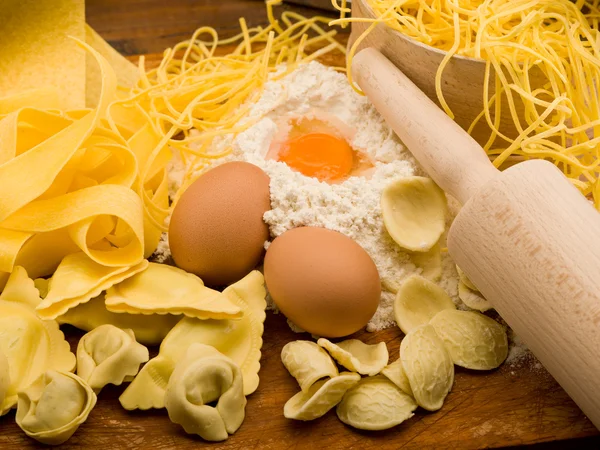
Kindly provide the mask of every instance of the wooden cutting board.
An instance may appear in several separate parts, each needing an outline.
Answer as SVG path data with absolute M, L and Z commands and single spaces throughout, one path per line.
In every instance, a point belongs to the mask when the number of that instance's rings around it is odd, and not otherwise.
M 262 351 L 259 389 L 248 398 L 245 421 L 240 429 L 226 441 L 209 445 L 213 449 L 230 449 L 249 448 L 278 450 L 282 448 L 303 449 L 328 449 L 332 450 L 397 448 L 410 449 L 467 449 L 492 448 L 549 442 L 554 442 L 551 448 L 600 448 L 600 434 L 547 372 L 532 361 L 516 365 L 506 364 L 494 371 L 481 373 L 457 368 L 455 384 L 442 409 L 434 414 L 419 409 L 414 417 L 397 427 L 383 432 L 367 432 L 355 430 L 342 424 L 333 410 L 317 421 L 302 423 L 283 418 L 283 407 L 286 401 L 299 390 L 297 383 L 287 372 L 280 360 L 281 349 L 288 341 L 311 338 L 308 334 L 295 334 L 288 327 L 284 317 L 268 312 Z M 101 392 L 97 404 L 88 419 L 61 449 L 100 448 L 105 450 L 193 448 L 204 441 L 197 437 L 187 435 L 181 427 L 170 422 L 165 410 L 127 412 L 119 405 L 118 397 L 125 387 L 109 386 Z M 0 450 L 15 450 L 39 448 L 37 442 L 28 438 L 16 425 L 13 411 L 0 419 Z M 386 342 L 390 353 L 390 361 L 397 359 L 402 332 L 394 328 L 375 333 L 359 332 L 354 337 L 369 343 Z M 74 351 L 82 332 L 66 325 L 64 329 Z M 323 62 L 334 65 L 344 65 L 344 58 L 328 56 Z M 147 55 L 148 66 L 155 66 L 160 60 L 160 55 Z M 158 351 L 154 347 L 151 357 Z

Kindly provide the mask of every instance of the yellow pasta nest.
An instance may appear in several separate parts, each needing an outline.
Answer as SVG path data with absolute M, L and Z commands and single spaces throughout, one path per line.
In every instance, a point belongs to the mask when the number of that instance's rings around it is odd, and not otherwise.
M 596 207 L 600 209 L 599 157 L 600 145 L 600 103 L 597 89 L 600 84 L 600 0 L 594 0 L 403 0 L 365 0 L 376 14 L 376 19 L 346 17 L 350 11 L 345 0 L 331 0 L 341 13 L 341 18 L 333 22 L 342 25 L 355 21 L 372 22 L 363 35 L 359 37 L 347 55 L 350 60 L 364 37 L 378 24 L 382 23 L 422 43 L 447 51 L 435 77 L 438 100 L 449 115 L 454 116 L 445 101 L 441 83 L 444 68 L 454 55 L 483 59 L 486 63 L 482 111 L 470 127 L 471 132 L 479 121 L 485 120 L 492 131 L 484 147 L 497 168 L 508 160 L 516 161 L 533 158 L 545 158 L 556 164 L 584 195 L 593 196 Z M 514 139 L 499 131 L 502 104 L 507 104 L 519 135 Z M 518 115 L 514 104 L 518 101 L 525 105 L 524 114 Z
M 191 177 L 210 159 L 221 158 L 228 153 L 212 154 L 208 150 L 213 139 L 220 135 L 244 131 L 235 124 L 246 114 L 248 102 L 260 96 L 263 85 L 270 79 L 284 76 L 300 64 L 317 58 L 333 50 L 346 51 L 334 38 L 335 32 L 322 29 L 329 19 L 318 17 L 306 18 L 291 12 L 284 12 L 278 21 L 272 9 L 282 0 L 268 0 L 269 26 L 248 28 L 244 19 L 240 19 L 241 34 L 229 39 L 220 39 L 214 29 L 206 27 L 198 29 L 191 38 L 166 51 L 157 69 L 145 70 L 143 56 L 138 65 L 139 79 L 129 90 L 116 84 L 132 71 L 126 61 L 113 58 L 103 42 L 100 52 L 78 40 L 92 58 L 102 86 L 94 109 L 60 110 L 60 95 L 50 86 L 0 99 L 0 291 L 15 266 L 22 265 L 33 278 L 51 275 L 66 255 L 82 252 L 94 263 L 109 267 L 133 266 L 152 254 L 157 246 L 170 209 L 167 167 L 174 151 L 179 152 L 187 168 L 181 192 L 192 182 Z

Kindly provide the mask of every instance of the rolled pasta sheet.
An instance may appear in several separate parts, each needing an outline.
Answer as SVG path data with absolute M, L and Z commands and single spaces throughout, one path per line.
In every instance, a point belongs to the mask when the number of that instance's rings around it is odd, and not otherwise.
M 338 375 L 338 370 L 332 359 L 326 351 L 314 342 L 302 340 L 297 340 L 289 343 L 284 346 L 281 353 L 281 358 L 284 365 L 289 372 L 298 382 L 303 392 L 308 392 L 312 385 L 320 379 L 334 377 Z

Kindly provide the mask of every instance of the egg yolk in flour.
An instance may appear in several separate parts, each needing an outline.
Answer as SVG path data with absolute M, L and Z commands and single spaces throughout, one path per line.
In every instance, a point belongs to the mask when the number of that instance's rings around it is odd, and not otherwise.
M 350 145 L 344 140 L 335 136 L 324 133 L 309 133 L 295 138 L 283 144 L 279 151 L 278 160 L 285 163 L 291 168 L 307 176 L 316 178 L 322 181 L 334 181 L 344 178 L 350 174 L 354 165 L 354 152 Z

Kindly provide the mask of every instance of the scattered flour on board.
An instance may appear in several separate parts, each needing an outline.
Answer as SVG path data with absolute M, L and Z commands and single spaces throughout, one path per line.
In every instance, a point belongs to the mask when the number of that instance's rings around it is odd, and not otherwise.
M 291 228 L 302 226 L 319 226 L 338 231 L 353 239 L 363 247 L 375 262 L 384 286 L 400 285 L 405 278 L 421 271 L 411 260 L 411 256 L 396 245 L 384 228 L 380 204 L 381 191 L 389 183 L 397 178 L 424 174 L 415 161 L 367 99 L 353 91 L 344 75 L 315 61 L 302 66 L 282 79 L 266 83 L 260 98 L 250 106 L 249 112 L 239 123 L 252 125 L 240 134 L 223 136 L 214 140 L 211 152 L 219 153 L 228 148 L 233 150 L 227 157 L 216 160 L 214 165 L 234 160 L 245 160 L 262 168 L 271 178 L 271 210 L 264 215 L 273 239 Z M 264 159 L 283 117 L 311 116 L 316 110 L 336 118 L 355 131 L 351 146 L 369 157 L 375 165 L 369 177 L 354 176 L 338 184 L 329 184 L 291 170 L 285 163 Z M 379 308 L 367 328 L 370 332 L 395 325 L 392 306 L 395 293 L 383 287 Z M 447 253 L 442 253 L 442 277 L 436 282 L 446 290 L 460 309 L 467 309 L 458 298 L 458 279 L 454 262 Z M 171 195 L 179 188 L 185 169 L 179 160 L 174 159 L 169 168 L 169 185 Z M 166 261 L 170 254 L 165 234 L 156 253 L 159 261 Z M 459 203 L 449 197 L 449 213 L 447 221 L 448 227 L 460 208 Z M 516 362 L 529 351 L 513 344 L 509 358 Z M 440 245 L 445 248 L 445 235 Z M 289 323 L 296 332 L 301 330 Z M 201 171 L 209 170 L 211 165 Z

